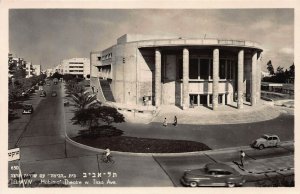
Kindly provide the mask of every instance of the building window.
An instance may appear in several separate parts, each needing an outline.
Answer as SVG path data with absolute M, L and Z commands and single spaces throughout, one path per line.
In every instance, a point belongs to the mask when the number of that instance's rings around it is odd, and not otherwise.
M 209 67 L 209 77 L 212 78 L 213 76 L 213 63 L 211 59 L 208 61 L 210 62 Z
M 226 73 L 226 79 L 232 79 L 232 61 L 231 60 L 227 60 Z
M 69 62 L 69 64 L 85 64 L 82 62 Z
M 200 105 L 207 105 L 207 95 L 205 94 L 201 94 L 200 97 Z
M 177 75 L 177 79 L 182 79 L 183 77 L 183 62 L 181 57 L 178 61 L 178 66 Z
M 192 106 L 196 105 L 197 107 L 198 103 L 198 95 L 196 94 L 190 94 L 190 105 Z
M 209 75 L 209 59 L 200 59 L 200 79 L 208 79 Z
M 221 59 L 220 62 L 219 71 L 219 75 L 220 79 L 225 79 L 226 77 L 226 60 L 225 59 Z
M 198 79 L 199 71 L 198 59 L 197 58 L 193 58 L 189 60 L 189 79 Z

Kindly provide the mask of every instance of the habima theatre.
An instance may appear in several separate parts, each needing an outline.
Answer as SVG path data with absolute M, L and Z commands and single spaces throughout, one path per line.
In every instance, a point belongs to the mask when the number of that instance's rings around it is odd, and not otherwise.
M 172 105 L 180 107 L 184 110 L 192 107 L 203 106 L 211 107 L 212 110 L 217 110 L 219 106 L 233 105 L 238 109 L 243 108 L 243 104 L 247 103 L 253 106 L 257 104 L 260 98 L 261 71 L 260 60 L 262 50 L 257 43 L 251 41 L 239 40 L 203 39 L 156 36 L 136 35 L 126 34 L 116 40 L 118 43 L 100 52 L 91 52 L 90 56 L 91 60 L 91 86 L 93 93 L 96 93 L 99 101 L 106 102 L 112 102 L 139 107 L 144 106 L 149 106 L 158 107 L 162 105 Z

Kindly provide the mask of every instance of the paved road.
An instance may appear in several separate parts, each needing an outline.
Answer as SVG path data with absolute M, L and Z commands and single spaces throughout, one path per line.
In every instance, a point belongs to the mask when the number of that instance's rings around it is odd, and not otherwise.
M 27 117 L 31 117 L 30 121 L 18 142 L 17 141 L 17 146 L 22 148 L 21 156 L 23 161 L 41 160 L 65 157 L 65 141 L 63 127 L 63 112 L 59 107 L 62 102 L 62 98 L 60 97 L 59 86 L 55 85 L 50 87 L 45 86 L 45 90 L 47 93 L 47 97 L 44 98 L 36 109 L 33 115 L 23 115 Z M 51 91 L 58 91 L 58 97 L 51 97 Z
M 72 181 L 71 186 L 134 186 L 180 186 L 179 179 L 185 169 L 194 168 L 198 168 L 209 162 L 221 161 L 234 166 L 232 160 L 238 160 L 238 150 L 228 152 L 214 153 L 210 152 L 197 155 L 185 156 L 134 156 L 118 154 L 114 155 L 115 164 L 106 164 L 101 161 L 101 155 L 97 153 L 78 148 L 65 143 L 61 93 L 59 85 L 55 85 L 46 89 L 48 96 L 41 101 L 34 114 L 31 115 L 30 122 L 19 140 L 17 144 L 21 149 L 21 167 L 24 174 L 36 174 L 39 176 L 45 174 L 44 184 L 71 184 L 67 181 Z M 244 141 L 234 140 L 239 138 L 239 133 L 244 135 L 246 128 L 241 128 L 237 126 L 225 126 L 220 129 L 214 126 L 180 126 L 173 128 L 164 129 L 157 138 L 167 137 L 176 138 L 176 131 L 183 130 L 188 130 L 189 133 L 195 133 L 195 138 L 199 141 L 203 141 L 212 147 L 221 147 L 218 142 L 225 145 L 223 147 L 233 147 L 230 145 L 245 145 Z M 246 161 L 246 163 L 261 161 L 267 157 L 270 162 L 278 157 L 287 157 L 288 162 L 284 161 L 280 163 L 293 165 L 293 146 L 288 146 L 284 148 L 278 148 L 268 149 L 261 151 L 250 149 L 245 151 L 249 157 Z M 150 134 L 152 130 L 160 130 L 160 124 L 156 123 L 147 126 L 134 125 L 134 130 L 130 131 L 134 137 L 134 135 Z M 250 129 L 257 133 L 260 132 L 257 126 L 266 126 L 267 122 L 259 124 L 250 124 Z M 10 167 L 18 164 L 15 162 L 11 162 L 9 170 L 10 174 L 16 174 L 19 172 Z M 263 169 L 269 167 L 264 164 L 269 162 L 267 161 L 255 165 Z M 53 90 L 58 92 L 58 97 L 51 97 L 49 92 Z M 206 141 L 204 134 L 217 137 Z M 233 128 L 240 131 L 232 135 Z M 257 135 L 250 133 L 245 133 L 251 137 Z M 132 127 L 131 124 L 124 124 L 125 127 Z M 226 131 L 221 136 L 219 130 Z M 67 177 L 59 178 L 60 173 Z M 31 180 L 39 180 L 42 178 L 38 177 Z M 209 127 L 214 127 L 218 132 L 214 132 L 213 128 Z M 184 134 L 179 139 L 185 139 Z M 235 141 L 231 144 L 226 143 L 226 142 Z M 283 123 L 279 120 L 276 124 Z M 150 130 L 148 133 L 142 130 Z M 227 141 L 221 141 L 224 137 Z M 268 127 L 261 127 L 266 130 Z M 250 181 L 253 178 L 248 177 Z M 286 119 L 290 122 L 288 118 L 281 118 Z M 129 131 L 125 133 L 129 135 Z
M 141 124 L 127 123 L 117 124 L 118 128 L 124 131 L 124 135 L 130 136 L 150 138 L 171 139 L 189 140 L 196 141 L 204 143 L 213 149 L 216 149 L 228 147 L 234 147 L 248 145 L 263 134 L 267 133 L 272 134 L 276 134 L 280 137 L 282 141 L 294 140 L 294 116 L 287 114 L 281 114 L 280 116 L 274 119 L 267 121 L 253 123 L 241 124 L 212 125 L 180 125 L 180 124 L 176 127 L 170 125 L 167 127 L 163 127 L 161 123 L 151 123 L 148 125 Z M 178 118 L 179 124 L 180 122 L 180 118 Z

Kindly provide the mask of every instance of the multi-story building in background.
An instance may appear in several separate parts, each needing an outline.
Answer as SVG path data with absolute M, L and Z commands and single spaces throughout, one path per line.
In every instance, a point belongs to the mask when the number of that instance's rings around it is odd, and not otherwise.
M 56 72 L 55 71 L 53 68 L 49 68 L 48 70 L 47 68 L 45 72 L 47 77 L 53 76 L 52 75 Z
M 27 62 L 25 66 L 26 68 L 26 78 L 32 77 L 33 75 L 33 67 L 31 63 L 29 61 L 28 64 Z
M 90 59 L 86 58 L 72 58 L 70 59 L 66 59 L 62 61 L 61 67 L 63 72 L 62 74 L 69 74 L 74 75 L 78 77 L 83 77 L 81 78 L 89 79 L 90 75 Z
M 41 65 L 32 65 L 32 70 L 33 68 L 32 74 L 38 76 L 41 74 Z
M 19 70 L 23 70 L 25 71 L 26 65 L 27 62 L 22 58 L 18 57 L 13 57 L 13 54 L 9 53 L 8 56 L 8 71 L 9 69 L 8 73 L 9 77 L 12 77 L 15 73 L 15 72 Z M 24 78 L 25 76 L 25 72 L 24 73 Z

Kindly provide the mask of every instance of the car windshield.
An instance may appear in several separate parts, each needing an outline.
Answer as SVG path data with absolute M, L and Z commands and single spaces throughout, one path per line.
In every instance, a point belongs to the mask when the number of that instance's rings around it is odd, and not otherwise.
M 265 135 L 264 135 L 260 138 L 262 138 L 267 140 L 269 138 Z

